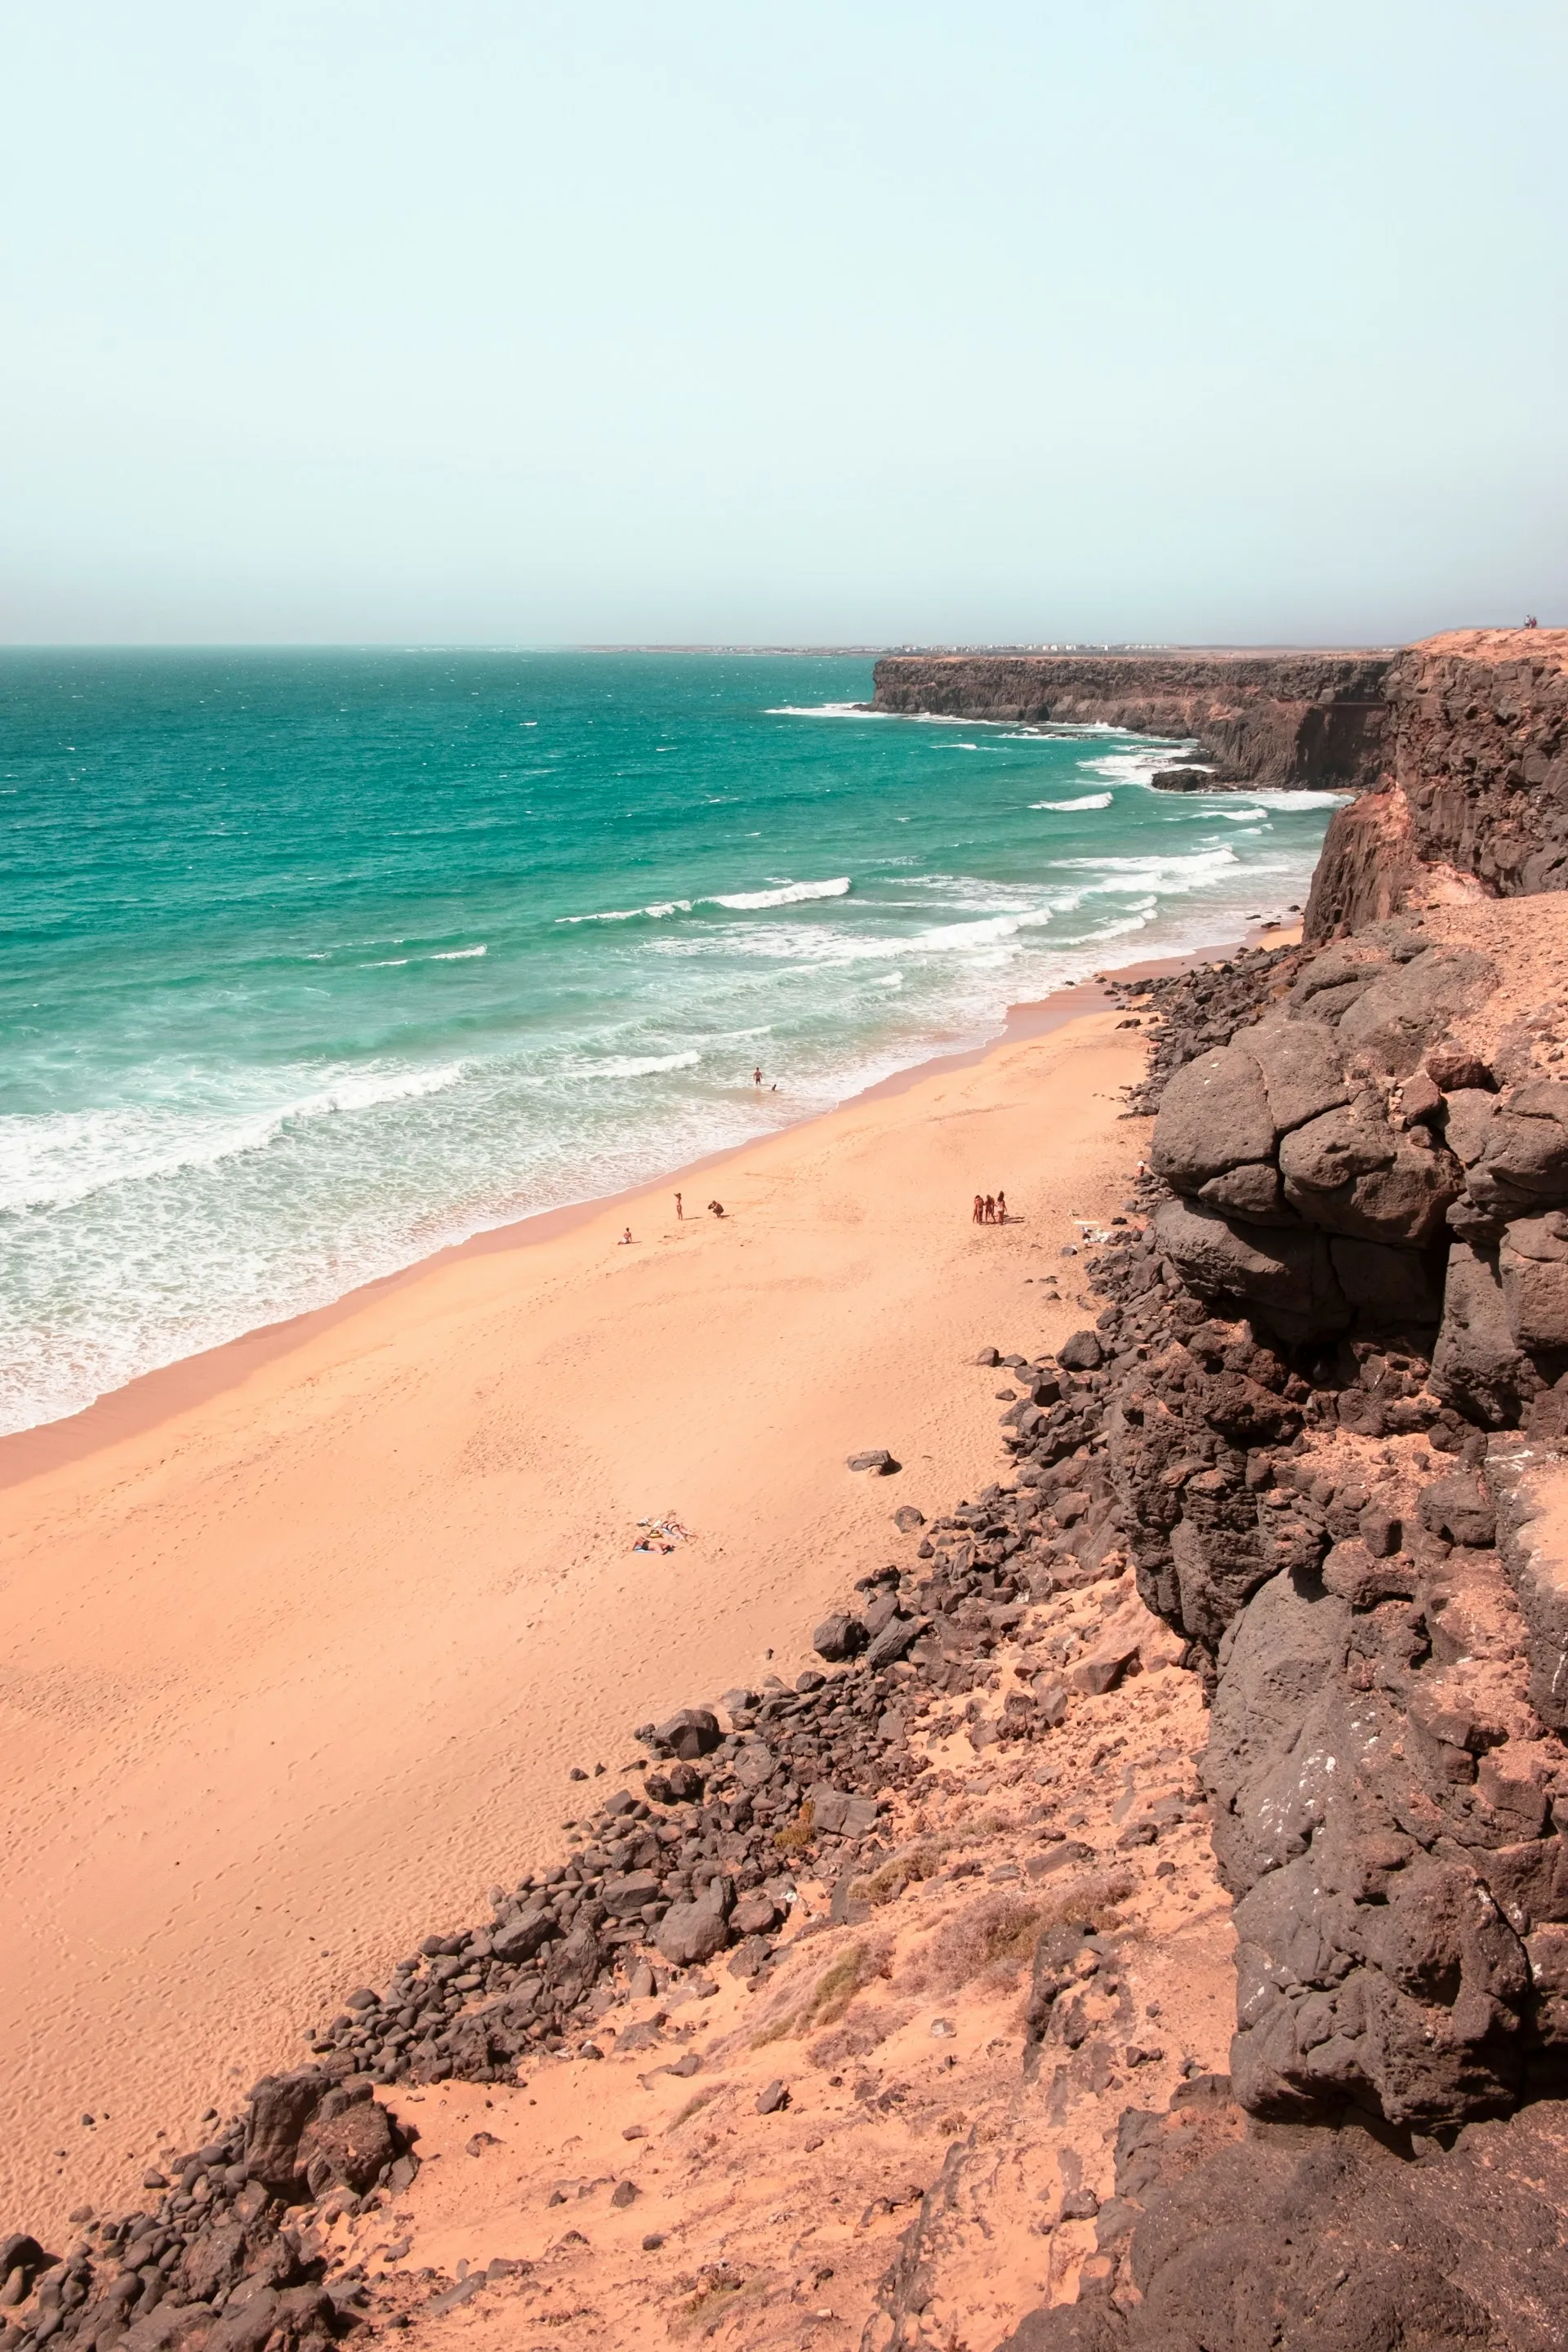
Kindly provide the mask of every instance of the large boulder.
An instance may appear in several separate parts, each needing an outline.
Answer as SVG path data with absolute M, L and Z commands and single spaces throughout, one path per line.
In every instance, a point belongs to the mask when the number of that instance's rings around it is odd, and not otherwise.
M 657 1752 L 689 1762 L 717 1748 L 722 1736 L 717 1717 L 710 1710 L 698 1706 L 681 1708 L 654 1729 L 653 1738 Z
M 1327 1240 L 1321 1234 L 1235 1225 L 1207 1206 L 1178 1200 L 1163 1202 L 1155 1218 L 1156 1243 L 1199 1297 L 1216 1301 L 1238 1300 L 1255 1311 L 1283 1338 L 1297 1341 L 1345 1330 L 1352 1321 L 1352 1310 L 1334 1271 Z
M 298 2199 L 305 2188 L 299 2159 L 300 2138 L 331 2085 L 323 2070 L 312 2067 L 260 2078 L 250 2093 L 244 2159 L 250 2179 L 260 2182 L 271 2194 L 287 2201 Z
M 1232 1045 L 1205 1054 L 1180 1068 L 1168 1082 L 1155 1124 L 1151 1150 L 1152 1165 L 1178 1191 L 1195 1192 L 1207 1181 L 1244 1162 L 1266 1160 L 1273 1150 L 1277 1131 L 1258 1061 L 1240 1045 Z
M 1495 1255 L 1457 1240 L 1449 1251 L 1445 1286 L 1443 1319 L 1432 1361 L 1430 1384 L 1435 1393 L 1482 1425 L 1498 1428 L 1512 1425 L 1519 1418 L 1522 1402 L 1540 1383 L 1515 1339 Z
M 1279 1171 L 1273 1161 L 1248 1161 L 1208 1180 L 1198 1188 L 1196 1198 L 1233 1221 L 1261 1226 L 1296 1226 L 1300 1222 L 1293 1209 L 1287 1204 L 1281 1187 Z
M 514 1963 L 531 1958 L 557 1933 L 557 1923 L 549 1908 L 533 1901 L 517 1914 L 490 1929 L 491 1954 L 502 1962 Z
M 1568 2280 L 1568 2118 L 1559 2101 L 1542 2101 L 1505 2120 L 1472 2124 L 1451 2148 L 1429 2147 L 1415 2162 L 1397 2141 L 1351 2113 L 1331 2126 L 1277 2125 L 1259 2132 L 1228 2099 L 1226 2077 L 1198 2077 L 1175 2092 L 1165 2113 L 1128 2108 L 1117 2131 L 1115 2197 L 1107 2200 L 1100 2254 L 1082 2265 L 1077 2303 L 1044 2305 L 1022 2318 L 997 2352 L 1558 2352 Z M 929 2270 L 916 2271 L 916 2294 L 930 2294 Z M 914 2339 L 876 2335 L 876 2346 Z
M 1568 1214 L 1554 1210 L 1541 1217 L 1513 1220 L 1507 1227 L 1499 1254 L 1499 1276 L 1510 1327 L 1517 1345 L 1527 1352 L 1557 1353 L 1568 1349 Z
M 1334 1033 L 1327 1024 L 1312 1019 L 1273 1016 L 1245 1033 L 1244 1046 L 1259 1065 L 1273 1124 L 1281 1136 L 1349 1100 L 1350 1089 Z
M 1540 1213 L 1555 1206 L 1568 1206 L 1568 1083 L 1540 1081 L 1516 1087 L 1500 1097 L 1479 1088 L 1462 1089 L 1448 1097 L 1446 1128 L 1447 1142 L 1465 1167 L 1467 1192 L 1479 1207 L 1504 1217 Z
M 728 1939 L 731 1894 L 730 1883 L 721 1876 L 714 1878 L 690 1901 L 672 1905 L 657 1928 L 654 1938 L 658 1950 L 674 1966 L 684 1967 L 700 1965 L 721 1948 Z
M 1415 1069 L 1427 1047 L 1443 1035 L 1454 1019 L 1478 1008 L 1496 984 L 1497 971 L 1489 958 L 1471 949 L 1431 948 L 1379 973 L 1343 1013 L 1339 1023 L 1340 1041 L 1378 1069 L 1398 1078 Z
M 1441 1231 L 1447 1208 L 1461 1191 L 1460 1171 L 1450 1155 L 1435 1145 L 1424 1127 L 1396 1133 L 1373 1098 L 1364 1097 L 1325 1112 L 1283 1138 L 1279 1153 L 1285 1200 L 1307 1223 L 1338 1234 L 1410 1249 L 1422 1249 Z
M 816 1628 L 813 1637 L 814 1646 L 820 1656 L 829 1663 L 839 1663 L 857 1655 L 865 1648 L 869 1638 L 865 1622 L 858 1616 L 846 1612 L 834 1612 Z
M 595 1983 L 603 1958 L 593 1926 L 583 1918 L 552 1948 L 545 1974 L 545 1995 L 563 2010 L 570 2011 Z
M 1267 2116 L 1321 2114 L 1351 2104 L 1428 2132 L 1512 2104 L 1530 2063 L 1552 2065 L 1567 2035 L 1534 2012 L 1524 1937 L 1567 1908 L 1557 1862 L 1562 1842 L 1545 1830 L 1544 1759 L 1530 1739 L 1511 1743 L 1506 1726 L 1531 1727 L 1519 1664 L 1476 1658 L 1513 1605 L 1490 1554 L 1454 1552 L 1447 1570 L 1442 1620 L 1427 1663 L 1408 1608 L 1368 1579 L 1336 1591 L 1314 1576 L 1282 1574 L 1257 1592 L 1223 1643 L 1205 1775 L 1215 1800 L 1215 1850 L 1224 1881 L 1237 1898 L 1237 2029 L 1230 2066 L 1242 2104 Z M 1426 1516 L 1475 1540 L 1489 1531 L 1483 1501 L 1473 1480 L 1456 1478 Z
M 358 2194 L 369 2189 L 400 2152 L 398 2138 L 386 2111 L 374 2100 L 369 2083 L 364 2081 L 353 2098 L 342 2092 L 329 2095 L 300 2137 L 297 2159 L 310 2196 L 319 2199 L 332 2186 L 344 2187 Z

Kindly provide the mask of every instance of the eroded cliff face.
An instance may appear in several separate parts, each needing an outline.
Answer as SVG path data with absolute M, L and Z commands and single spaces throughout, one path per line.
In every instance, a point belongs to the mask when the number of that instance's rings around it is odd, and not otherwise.
M 1218 1873 L 1236 1904 L 1236 2025 L 1228 2077 L 1186 2084 L 1163 2111 L 1121 2117 L 1115 2189 L 1075 2304 L 1030 2314 L 1004 2352 L 1326 2352 L 1552 2351 L 1568 2276 L 1568 898 L 1450 906 L 1384 919 L 1325 950 L 1249 956 L 1152 984 L 1134 1010 L 1154 1023 L 1146 1223 L 1113 1235 L 1098 1264 L 1100 1468 L 1143 1598 L 1185 1637 L 1214 1696 L 1205 1769 Z M 1052 2003 L 1040 2031 L 1047 2053 L 1060 2036 Z
M 1477 630 L 1442 635 L 1402 652 L 1386 673 L 1385 766 L 1374 792 L 1337 814 L 1329 829 L 1307 912 L 1306 938 L 1314 942 L 1349 934 L 1403 908 L 1444 903 L 1464 895 L 1529 895 L 1568 887 L 1568 631 Z
M 1030 722 L 1099 724 L 1198 742 L 1215 768 L 1202 782 L 1235 782 L 1278 788 L 1370 786 L 1381 771 L 1385 715 L 1383 685 L 1390 656 L 1352 653 L 1275 656 L 887 656 L 876 666 L 873 709 Z

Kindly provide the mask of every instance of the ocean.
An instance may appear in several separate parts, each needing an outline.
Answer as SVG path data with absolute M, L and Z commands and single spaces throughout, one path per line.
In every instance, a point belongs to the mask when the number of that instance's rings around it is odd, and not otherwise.
M 413 651 L 12 652 L 0 656 L 0 1432 L 66 1416 L 140 1373 L 313 1306 L 489 1226 L 625 1187 L 826 1108 L 925 1055 L 996 1034 L 1005 1007 L 1107 966 L 1226 940 L 1305 896 L 1331 795 L 1160 793 L 1146 780 L 1171 749 L 1114 733 L 867 716 L 868 658 Z

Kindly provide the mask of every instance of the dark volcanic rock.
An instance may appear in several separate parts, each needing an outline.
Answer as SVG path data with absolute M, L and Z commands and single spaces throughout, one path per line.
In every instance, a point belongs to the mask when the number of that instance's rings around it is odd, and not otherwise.
M 673 1904 L 655 1930 L 654 1940 L 660 1953 L 676 1966 L 688 1967 L 700 1964 L 720 1950 L 728 1939 L 731 1891 L 727 1880 L 716 1877 L 693 1901 Z
M 1338 812 L 1331 824 L 1308 905 L 1305 935 L 1310 943 L 1357 929 L 1416 898 L 1433 868 L 1475 877 L 1487 889 L 1507 897 L 1568 887 L 1568 631 L 1479 630 L 1451 633 L 1405 650 L 1390 664 L 1384 679 L 1389 715 L 1381 788 Z
M 689 1762 L 718 1747 L 721 1735 L 717 1718 L 709 1709 L 702 1707 L 684 1707 L 657 1727 L 653 1735 L 659 1753 Z
M 330 2080 L 321 2069 L 310 2068 L 262 2078 L 250 2093 L 250 2115 L 246 2136 L 245 2160 L 249 2177 L 286 2201 L 298 2197 L 304 2186 L 298 2156 L 301 2135 L 318 2109 Z
M 1568 2117 L 1555 2102 L 1467 2130 L 1450 2151 L 1433 2149 L 1419 2161 L 1351 2120 L 1333 2130 L 1246 2126 L 1237 2111 L 1212 2099 L 1160 2116 L 1131 2110 L 1123 2117 L 1117 2158 L 1117 2197 L 1131 2223 L 1112 2265 L 1103 2265 L 1075 2305 L 1033 2312 L 1005 2339 L 1000 2352 L 1555 2352 L 1568 2284 L 1568 2230 L 1560 2186 L 1568 2177 Z
M 343 2186 L 358 2194 L 371 2188 L 401 2150 L 386 2111 L 374 2102 L 366 2081 L 362 2099 L 330 2114 L 331 2098 L 301 2134 L 297 2159 L 311 2196 L 319 2199 L 332 2186 Z
M 816 1628 L 813 1636 L 813 1643 L 818 1654 L 831 1663 L 840 1662 L 858 1654 L 867 1645 L 869 1637 L 867 1625 L 860 1618 L 840 1612 L 830 1616 Z
M 1377 773 L 1384 720 L 1383 679 L 1391 664 L 1387 656 L 1312 654 L 1289 656 L 1070 655 L 883 656 L 875 666 L 874 709 L 1000 719 L 1099 723 L 1170 737 L 1194 736 L 1218 764 L 1219 778 L 1288 787 L 1329 783 L 1360 787 Z

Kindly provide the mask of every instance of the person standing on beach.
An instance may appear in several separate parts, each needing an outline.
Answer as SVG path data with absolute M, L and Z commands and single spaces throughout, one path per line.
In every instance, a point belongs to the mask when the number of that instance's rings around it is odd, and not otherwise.
M 676 1213 L 678 1221 L 683 1221 L 683 1213 L 682 1194 L 679 1191 L 674 1194 Z
M 994 1196 L 986 1195 L 984 1201 L 984 1223 L 994 1223 L 995 1220 L 995 1203 Z
M 760 1088 L 763 1082 L 763 1074 L 759 1065 L 753 1068 L 753 1084 L 755 1087 Z
M 1005 1224 L 1007 1221 L 1007 1214 L 1005 1192 L 999 1191 L 995 1198 L 997 1223 Z
M 977 1192 L 973 1198 L 973 1221 L 977 1223 L 984 1222 L 984 1196 Z

